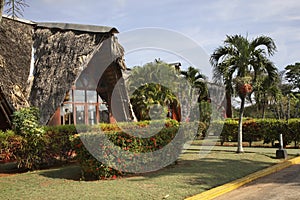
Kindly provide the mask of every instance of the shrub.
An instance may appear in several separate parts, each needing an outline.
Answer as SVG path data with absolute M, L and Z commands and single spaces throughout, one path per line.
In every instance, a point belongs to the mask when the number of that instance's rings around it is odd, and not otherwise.
M 243 122 L 243 128 L 242 126 L 243 131 L 243 135 L 244 141 L 245 141 L 249 142 L 249 146 L 251 146 L 253 141 L 258 141 L 262 139 L 262 135 L 260 133 L 261 128 L 258 125 L 256 120 L 254 119 L 248 119 L 244 121 Z
M 72 156 L 72 145 L 70 139 L 72 135 L 76 134 L 76 128 L 73 126 L 65 126 L 47 127 L 43 127 L 39 125 L 39 109 L 32 107 L 28 108 L 23 108 L 18 111 L 14 112 L 13 117 L 13 126 L 15 134 L 19 137 L 19 141 L 20 145 L 18 147 L 14 152 L 14 155 L 18 162 L 18 166 L 32 170 L 50 166 L 54 165 L 58 161 L 68 161 Z
M 32 135 L 40 135 L 44 133 L 43 129 L 39 124 L 39 112 L 38 108 L 33 107 L 29 107 L 27 108 L 23 108 L 18 111 L 15 111 L 13 114 L 13 128 L 16 134 L 26 137 Z
M 284 147 L 294 141 L 296 147 L 300 140 L 300 119 L 291 119 L 288 121 L 284 120 L 270 119 L 254 119 L 248 118 L 243 120 L 243 141 L 249 142 L 250 147 L 253 141 L 259 141 L 263 140 L 265 144 L 266 143 L 272 143 L 272 147 L 275 145 L 275 141 L 279 141 L 279 135 L 283 133 Z M 216 132 L 223 127 L 220 137 L 221 144 L 228 141 L 232 141 L 237 142 L 238 121 L 235 119 L 227 119 L 224 121 L 215 121 L 211 123 L 211 130 Z
M 300 139 L 300 119 L 290 119 L 288 122 L 287 127 L 290 134 L 289 134 L 290 136 L 289 140 L 292 141 L 294 141 L 294 145 L 295 147 L 299 145 Z
M 15 135 L 15 134 L 12 130 L 8 130 L 4 132 L 2 131 L 0 131 L 0 162 L 2 163 L 15 161 L 16 160 L 16 156 L 15 153 L 18 152 L 21 147 L 21 145 L 23 138 L 20 136 Z
M 29 169 L 33 169 L 37 168 L 43 162 L 43 158 L 48 155 L 44 155 L 45 150 L 47 141 L 47 137 L 44 137 L 44 132 L 43 128 L 39 124 L 39 109 L 32 107 L 27 108 L 23 108 L 18 111 L 14 112 L 13 117 L 13 124 L 14 132 L 18 135 L 22 137 L 22 143 L 21 147 L 15 154 L 19 164 L 19 167 L 24 167 Z
M 77 130 L 74 125 L 63 125 L 61 126 L 50 126 L 44 127 L 45 131 L 45 132 L 44 136 L 48 138 L 47 141 L 46 153 L 48 156 L 50 160 L 47 161 L 49 166 L 51 164 L 51 160 L 55 162 L 56 161 L 58 160 L 62 162 L 67 162 L 73 158 L 74 156 L 74 151 L 71 139 L 77 132 Z
M 76 157 L 82 168 L 82 174 L 84 179 L 90 178 L 99 179 L 112 178 L 124 174 L 124 171 L 128 171 L 127 169 L 133 170 L 137 167 L 143 166 L 146 171 L 147 167 L 147 163 L 159 163 L 161 159 L 165 159 L 164 162 L 173 162 L 181 152 L 176 152 L 172 147 L 167 150 L 168 157 L 148 157 L 141 160 L 140 155 L 142 153 L 146 153 L 153 152 L 162 148 L 169 144 L 170 145 L 183 145 L 181 142 L 187 138 L 180 138 L 178 143 L 173 144 L 173 140 L 176 135 L 179 128 L 178 122 L 171 120 L 173 121 L 167 121 L 164 127 L 156 134 L 150 137 L 144 138 L 131 135 L 119 130 L 116 127 L 116 131 L 112 130 L 111 126 L 107 125 L 101 125 L 108 131 L 100 133 L 94 132 L 83 133 L 74 136 L 73 143 L 76 153 Z M 130 128 L 145 127 L 150 122 L 140 122 L 136 123 L 128 123 L 125 130 L 130 130 Z M 86 148 L 83 143 L 87 141 L 94 146 L 91 147 L 93 152 L 97 152 L 97 155 L 92 155 Z M 139 133 L 143 132 L 142 135 L 147 135 L 150 130 L 146 128 L 139 130 Z M 104 158 L 106 162 L 111 162 L 111 167 L 99 161 Z M 110 142 L 110 144 L 101 142 L 104 141 L 103 137 L 107 138 Z M 182 126 L 196 126 L 192 123 L 186 123 Z M 183 137 L 189 137 L 185 134 L 193 134 L 191 132 L 182 134 Z M 136 166 L 137 158 L 140 165 Z M 117 155 L 122 152 L 122 157 Z M 196 127 L 194 131 L 198 131 Z M 179 147 L 174 149 L 180 149 Z M 136 169 L 138 171 L 141 169 Z
M 210 132 L 214 134 L 212 135 L 219 136 L 221 144 L 222 146 L 224 143 L 225 142 L 232 141 L 236 141 L 237 139 L 237 132 L 238 122 L 235 120 L 231 119 L 227 119 L 224 121 L 215 121 L 211 123 L 210 127 L 208 127 Z M 221 135 L 218 135 L 219 134 Z

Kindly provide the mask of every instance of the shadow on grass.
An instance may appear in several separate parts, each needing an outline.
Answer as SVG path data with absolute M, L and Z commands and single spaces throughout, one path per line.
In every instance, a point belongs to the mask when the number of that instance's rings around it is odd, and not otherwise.
M 51 169 L 39 172 L 38 174 L 42 176 L 49 177 L 47 178 L 62 179 L 78 181 L 81 179 L 81 170 L 79 165 L 75 164 L 71 165 L 54 169 Z
M 253 153 L 262 155 L 268 157 L 272 159 L 276 159 L 276 155 L 274 153 L 274 155 L 270 153 L 256 152 L 249 151 L 245 151 L 245 153 Z M 199 150 L 191 149 L 192 150 L 187 150 L 189 151 L 182 153 L 185 154 L 190 154 L 199 155 Z M 235 153 L 235 151 L 229 150 L 207 150 L 207 154 L 208 153 L 211 152 L 226 152 Z M 205 151 L 204 149 L 200 151 L 205 154 L 206 150 Z
M 128 181 L 141 181 L 149 179 L 172 176 L 177 176 L 190 177 L 185 180 L 186 184 L 193 185 L 212 185 L 216 186 L 245 176 L 254 172 L 263 169 L 273 164 L 269 162 L 260 161 L 256 161 L 242 157 L 241 159 L 221 158 L 213 158 L 191 159 L 190 161 L 189 156 L 186 158 L 178 160 L 177 164 L 173 164 L 157 171 L 141 174 L 128 174 Z M 81 173 L 80 166 L 75 164 L 59 168 L 47 170 L 39 172 L 38 174 L 49 178 L 60 179 L 65 179 L 70 180 L 79 181 L 81 177 Z M 200 153 L 195 151 L 190 151 L 186 153 L 193 156 Z M 212 150 L 218 152 L 227 152 L 226 150 Z M 271 157 L 271 156 L 262 153 L 264 156 Z M 228 152 L 233 152 L 233 151 L 228 150 Z M 127 178 L 126 176 L 123 178 Z
M 188 176 L 192 177 L 187 181 L 187 184 L 194 185 L 204 184 L 217 186 L 222 184 L 245 176 L 249 174 L 267 167 L 271 165 L 270 163 L 266 162 L 261 162 L 249 160 L 217 159 L 204 158 L 200 160 L 181 160 L 176 164 L 172 165 L 160 170 L 153 172 L 142 174 L 143 179 L 131 179 L 128 181 L 142 181 L 146 179 L 149 179 L 166 176 Z

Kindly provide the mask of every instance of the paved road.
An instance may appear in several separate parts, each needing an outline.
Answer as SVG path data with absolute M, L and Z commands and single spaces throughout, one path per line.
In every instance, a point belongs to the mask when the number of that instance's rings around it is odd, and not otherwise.
M 300 200 L 300 164 L 298 164 L 285 169 L 257 180 L 238 189 L 223 195 L 213 200 Z

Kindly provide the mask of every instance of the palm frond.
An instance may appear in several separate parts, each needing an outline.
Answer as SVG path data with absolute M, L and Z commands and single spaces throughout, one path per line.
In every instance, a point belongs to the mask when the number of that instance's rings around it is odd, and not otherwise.
M 29 6 L 26 2 L 25 0 L 6 0 L 5 2 L 5 6 L 8 7 L 5 11 L 6 13 L 14 18 L 16 18 L 22 16 L 23 16 L 24 9 L 25 7 L 29 7 Z
M 262 46 L 266 47 L 269 55 L 273 55 L 276 51 L 277 48 L 272 38 L 271 38 L 267 36 L 261 36 L 257 37 L 253 40 L 251 41 L 250 46 L 253 50 L 260 46 Z

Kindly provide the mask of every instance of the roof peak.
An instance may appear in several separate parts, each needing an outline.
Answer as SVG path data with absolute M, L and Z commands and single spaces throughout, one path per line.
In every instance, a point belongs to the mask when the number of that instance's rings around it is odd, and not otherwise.
M 114 34 L 115 33 L 119 33 L 119 32 L 116 28 L 112 27 L 105 26 L 91 25 L 82 24 L 68 23 L 50 22 L 43 22 L 39 23 L 36 23 L 37 27 L 51 28 L 55 28 L 63 30 L 70 30 L 83 31 L 87 32 L 104 33 L 110 32 Z
M 119 33 L 119 32 L 115 27 L 103 26 L 96 25 L 82 24 L 69 23 L 57 22 L 35 22 L 28 20 L 15 17 L 12 17 L 7 15 L 3 15 L 3 19 L 4 18 L 11 20 L 14 20 L 18 22 L 24 23 L 37 26 L 37 27 L 46 28 L 54 28 L 64 30 L 70 30 L 87 32 L 100 33 L 113 33 L 111 34 Z

